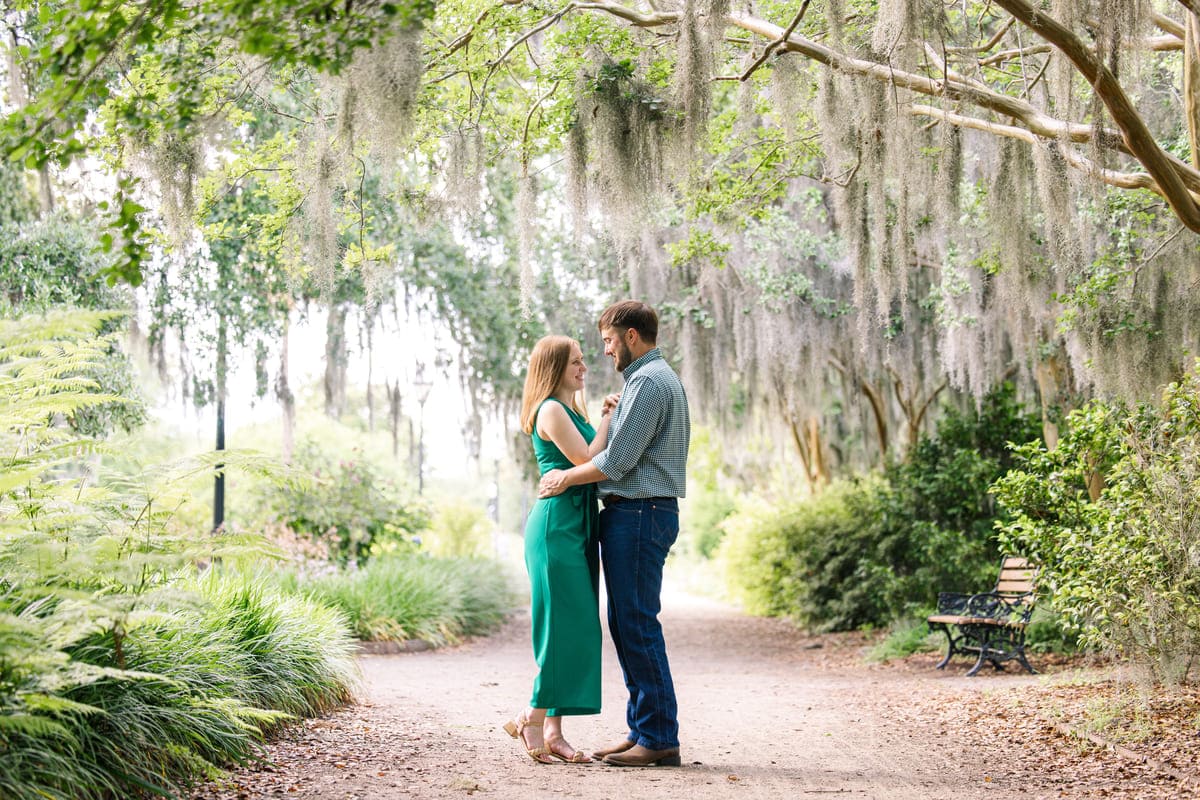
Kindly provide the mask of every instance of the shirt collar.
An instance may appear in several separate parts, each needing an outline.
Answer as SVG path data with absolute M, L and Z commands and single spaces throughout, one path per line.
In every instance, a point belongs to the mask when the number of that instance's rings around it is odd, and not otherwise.
M 622 372 L 623 377 L 627 381 L 633 376 L 636 371 L 646 364 L 654 360 L 661 359 L 662 355 L 658 348 L 653 348 L 629 364 Z

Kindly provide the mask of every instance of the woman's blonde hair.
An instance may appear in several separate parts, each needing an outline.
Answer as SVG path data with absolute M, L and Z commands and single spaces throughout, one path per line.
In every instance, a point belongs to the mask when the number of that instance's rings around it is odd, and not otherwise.
M 532 433 L 538 409 L 543 401 L 552 396 L 558 387 L 571 361 L 572 349 L 579 346 L 578 342 L 570 337 L 558 335 L 548 335 L 538 341 L 531 352 L 529 366 L 524 386 L 520 415 L 521 430 L 525 433 Z M 579 390 L 572 400 L 572 409 L 588 420 L 583 393 Z

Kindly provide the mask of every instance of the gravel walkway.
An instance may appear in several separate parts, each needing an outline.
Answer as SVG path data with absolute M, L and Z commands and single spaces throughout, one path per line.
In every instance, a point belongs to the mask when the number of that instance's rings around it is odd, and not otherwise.
M 838 797 L 919 800 L 983 797 L 1139 797 L 1150 777 L 1126 770 L 1119 757 L 1096 750 L 1088 755 L 1030 715 L 1012 711 L 1013 700 L 1047 685 L 1044 677 L 986 671 L 976 678 L 965 678 L 966 662 L 939 673 L 928 656 L 900 665 L 864 665 L 862 635 L 804 636 L 782 621 L 751 618 L 714 602 L 673 594 L 665 597 L 663 619 L 681 707 L 682 769 L 625 770 L 597 764 L 545 766 L 533 763 L 500 728 L 526 701 L 533 672 L 527 617 L 518 616 L 495 635 L 443 650 L 362 657 L 361 703 L 320 720 L 309 720 L 269 747 L 267 766 L 243 770 L 192 795 L 197 800 L 270 797 L 321 798 L 527 798 L 552 795 L 589 800 L 679 798 L 693 799 Z M 614 656 L 606 649 L 603 715 L 567 720 L 566 735 L 573 744 L 588 751 L 623 735 L 624 688 Z

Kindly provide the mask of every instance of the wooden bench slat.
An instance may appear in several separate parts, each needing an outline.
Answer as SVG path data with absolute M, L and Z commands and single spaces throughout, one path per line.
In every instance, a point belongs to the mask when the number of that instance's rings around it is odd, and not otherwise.
M 1029 581 L 1012 581 L 1000 580 L 996 586 L 995 591 L 1002 594 L 1021 594 L 1033 592 L 1033 584 Z
M 927 618 L 927 622 L 957 625 L 986 625 L 1016 627 L 1024 627 L 1025 623 L 1003 619 L 999 619 L 986 617 L 975 617 L 944 615 L 934 615 Z
M 1008 570 L 1001 572 L 999 578 L 1000 582 L 1008 580 L 1033 582 L 1036 577 L 1035 572 L 1028 570 Z

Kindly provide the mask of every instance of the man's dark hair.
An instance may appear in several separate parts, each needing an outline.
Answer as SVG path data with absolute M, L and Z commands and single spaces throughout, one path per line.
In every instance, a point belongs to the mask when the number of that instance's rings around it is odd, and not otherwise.
M 643 341 L 651 345 L 656 344 L 658 329 L 658 316 L 652 308 L 643 302 L 632 300 L 622 300 L 606 308 L 599 318 L 598 326 L 601 331 L 607 328 L 630 329 L 636 330 Z

